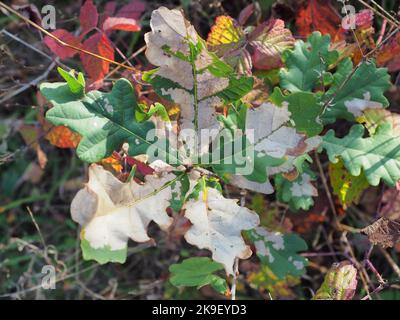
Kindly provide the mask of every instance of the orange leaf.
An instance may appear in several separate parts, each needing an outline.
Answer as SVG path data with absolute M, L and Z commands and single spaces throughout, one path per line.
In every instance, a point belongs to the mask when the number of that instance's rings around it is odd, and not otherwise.
M 296 25 L 299 35 L 306 37 L 314 31 L 319 31 L 323 34 L 330 34 L 333 42 L 344 39 L 344 31 L 341 27 L 341 20 L 339 15 L 333 8 L 329 0 L 308 0 L 304 6 L 300 9 L 296 18 Z
M 80 135 L 72 131 L 67 127 L 63 126 L 56 126 L 51 129 L 51 130 L 46 136 L 46 138 L 51 144 L 60 148 L 76 148 L 79 143 L 81 138 Z
M 105 167 L 107 169 L 111 169 L 117 173 L 121 173 L 123 169 L 123 167 L 120 160 L 118 159 L 113 155 L 110 156 L 101 160 L 101 165 Z
M 215 21 L 215 24 L 212 26 L 211 31 L 208 35 L 207 42 L 208 46 L 216 46 L 222 44 L 228 44 L 233 42 L 237 42 L 241 40 L 243 36 L 243 33 L 240 27 L 238 26 L 236 21 L 232 18 L 228 16 L 218 16 Z

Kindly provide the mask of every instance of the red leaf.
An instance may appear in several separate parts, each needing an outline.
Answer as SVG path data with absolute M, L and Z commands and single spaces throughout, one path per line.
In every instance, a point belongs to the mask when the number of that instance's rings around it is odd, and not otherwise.
M 98 19 L 99 18 L 97 10 L 92 1 L 93 0 L 87 0 L 80 10 L 80 23 L 82 30 L 82 34 L 85 34 L 97 27 Z
M 284 50 L 293 46 L 294 41 L 295 41 L 289 29 L 286 29 L 284 21 L 279 19 L 272 19 L 259 25 L 250 36 L 251 40 L 250 44 L 253 46 L 253 53 L 252 57 L 253 65 L 256 69 L 265 70 L 271 70 L 282 66 L 282 62 L 281 57 Z
M 386 44 L 382 47 L 377 56 L 376 61 L 379 66 L 385 66 L 387 67 L 389 72 L 395 72 L 399 70 L 400 70 L 400 33 L 396 33 L 398 34 L 394 37 Z
M 117 4 L 115 1 L 109 1 L 111 2 L 107 2 L 104 8 L 103 15 L 102 13 L 101 18 L 99 24 L 100 25 L 102 26 L 103 25 L 105 20 L 109 17 L 110 17 L 114 15 L 116 10 Z
M 114 49 L 105 34 L 97 33 L 87 39 L 83 44 L 83 48 L 88 51 L 95 53 L 109 59 L 114 60 Z M 100 59 L 84 53 L 81 53 L 81 59 L 83 66 L 85 70 L 89 75 L 92 81 L 97 81 L 103 79 L 109 70 L 109 62 Z
M 104 22 L 103 27 L 102 27 L 104 31 L 117 30 L 131 31 L 132 32 L 140 31 L 140 26 L 135 19 L 126 18 L 120 17 L 108 17 Z
M 127 156 L 126 159 L 127 163 L 131 166 L 136 166 L 138 172 L 145 176 L 146 175 L 150 175 L 154 173 L 154 169 L 149 166 L 146 164 L 134 158 Z
M 357 13 L 355 18 L 356 20 L 356 26 L 359 28 L 363 28 L 361 29 L 372 27 L 374 15 L 373 11 L 368 9 L 364 9 Z
M 298 30 L 299 35 L 306 37 L 314 31 L 319 31 L 323 34 L 330 34 L 333 42 L 344 39 L 344 31 L 341 27 L 341 20 L 339 16 L 330 5 L 330 1 L 320 0 L 309 0 L 298 12 L 296 19 L 296 26 Z
M 145 9 L 145 3 L 139 0 L 133 0 L 128 4 L 122 7 L 118 12 L 117 17 L 121 17 L 133 19 L 139 19 L 142 13 Z
M 49 49 L 55 54 L 62 59 L 72 58 L 77 52 L 77 50 L 60 45 L 55 40 L 48 36 L 44 37 L 44 42 Z M 79 47 L 81 46 L 79 39 L 67 31 L 63 29 L 58 29 L 51 33 L 58 38 L 66 43 Z

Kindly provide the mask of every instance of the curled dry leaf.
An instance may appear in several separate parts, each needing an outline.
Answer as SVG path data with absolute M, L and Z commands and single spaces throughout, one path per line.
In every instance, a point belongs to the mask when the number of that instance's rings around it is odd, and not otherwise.
M 382 217 L 376 221 L 372 224 L 361 230 L 367 235 L 371 243 L 375 245 L 379 245 L 384 248 L 388 247 L 392 247 L 400 241 L 400 222 L 398 221 L 387 219 L 389 218 Z
M 233 266 L 235 258 L 246 259 L 250 257 L 252 253 L 250 247 L 246 245 L 241 235 L 241 230 L 249 230 L 255 227 L 259 224 L 259 218 L 256 213 L 244 207 L 239 206 L 236 200 L 224 198 L 219 191 L 213 188 L 207 188 L 206 191 L 200 192 L 198 200 L 190 199 L 184 206 L 186 218 L 193 224 L 185 235 L 185 239 L 191 244 L 195 245 L 201 249 L 207 249 L 211 251 L 213 260 L 223 264 L 227 273 L 233 275 Z
M 152 220 L 164 230 L 168 229 L 173 220 L 167 215 L 166 210 L 172 197 L 172 190 L 168 183 L 176 177 L 171 173 L 160 175 L 150 175 L 145 177 L 145 181 L 142 185 L 132 180 L 126 183 L 120 181 L 101 166 L 93 164 L 89 168 L 89 181 L 86 186 L 77 193 L 71 204 L 71 213 L 73 220 L 79 223 L 82 227 L 81 235 L 83 252 L 85 259 L 95 259 L 102 264 L 109 261 L 124 262 L 126 258 L 127 243 L 129 238 L 137 242 L 145 242 L 151 240 L 147 234 L 147 227 Z

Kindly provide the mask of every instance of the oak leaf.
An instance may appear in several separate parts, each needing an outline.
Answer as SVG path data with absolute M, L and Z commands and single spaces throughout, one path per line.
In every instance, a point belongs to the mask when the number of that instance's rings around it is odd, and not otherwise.
M 150 240 L 147 231 L 148 224 L 153 221 L 166 231 L 173 220 L 167 215 L 166 210 L 172 197 L 172 191 L 171 186 L 166 185 L 174 179 L 175 175 L 171 173 L 163 175 L 151 175 L 145 177 L 145 181 L 142 185 L 132 180 L 126 183 L 120 181 L 101 166 L 93 164 L 89 168 L 89 180 L 85 187 L 78 192 L 71 203 L 71 213 L 73 220 L 79 223 L 82 227 L 81 237 L 84 259 L 95 259 L 100 263 L 111 261 L 124 263 L 126 257 L 127 243 L 129 238 L 137 242 L 145 242 Z
M 235 258 L 245 259 L 249 258 L 252 253 L 250 247 L 246 245 L 241 235 L 241 230 L 249 230 L 255 227 L 259 224 L 259 218 L 256 213 L 244 207 L 239 206 L 236 200 L 224 198 L 219 191 L 213 188 L 208 188 L 200 192 L 197 199 L 191 199 L 184 205 L 185 213 L 185 217 L 191 221 L 192 225 L 185 235 L 185 239 L 191 244 L 195 245 L 201 249 L 207 249 L 211 251 L 213 260 L 223 264 L 227 273 L 233 275 L 233 266 Z

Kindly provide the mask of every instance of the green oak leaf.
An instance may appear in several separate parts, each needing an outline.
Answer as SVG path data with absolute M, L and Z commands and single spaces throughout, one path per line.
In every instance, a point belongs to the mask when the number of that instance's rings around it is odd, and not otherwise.
M 274 178 L 275 184 L 275 188 L 277 191 L 277 197 L 279 201 L 289 204 L 290 209 L 293 211 L 298 211 L 299 209 L 306 210 L 310 209 L 314 204 L 313 196 L 314 197 L 318 196 L 318 192 L 311 182 L 316 180 L 316 174 L 304 163 L 304 168 L 295 180 L 291 181 L 287 180 L 282 174 L 277 174 Z
M 89 92 L 81 97 L 71 91 L 70 86 L 65 83 L 43 83 L 40 87 L 41 93 L 55 106 L 46 113 L 46 119 L 54 125 L 64 125 L 83 136 L 77 148 L 77 154 L 83 161 L 91 163 L 96 162 L 108 156 L 125 142 L 129 143 L 129 155 L 145 154 L 152 142 L 152 137 L 147 137 L 148 132 L 155 127 L 151 121 L 137 122 L 134 115 L 137 104 L 132 85 L 127 79 L 121 79 L 115 82 L 111 92 L 107 93 L 96 91 Z
M 300 91 L 311 91 L 319 84 L 320 84 L 330 77 L 326 74 L 329 66 L 337 61 L 338 57 L 338 52 L 334 50 L 332 51 L 329 50 L 330 42 L 330 36 L 328 35 L 323 36 L 318 32 L 313 32 L 308 38 L 306 43 L 300 40 L 295 42 L 294 49 L 285 51 L 282 58 L 286 65 L 286 69 L 282 69 L 280 72 L 280 84 L 281 88 L 286 89 L 293 93 Z
M 298 252 L 307 250 L 307 245 L 305 241 L 296 234 L 282 234 L 278 232 L 270 232 L 260 226 L 247 232 L 247 235 L 254 244 L 256 249 L 256 253 L 262 263 L 269 267 L 276 276 L 280 279 L 284 279 L 287 275 L 300 276 L 304 274 L 305 268 L 308 264 L 308 260 L 298 254 Z
M 175 286 L 180 287 L 196 287 L 200 288 L 206 285 L 210 285 L 218 292 L 222 294 L 226 293 L 228 290 L 226 280 L 219 276 L 214 274 L 215 272 L 224 270 L 224 266 L 221 264 L 213 261 L 207 257 L 194 257 L 185 260 L 179 264 L 174 264 L 169 267 L 171 274 L 170 282 Z
M 337 70 L 334 75 L 334 81 L 332 85 L 325 95 L 323 100 L 331 101 L 322 117 L 323 123 L 332 123 L 338 118 L 354 121 L 355 118 L 362 115 L 362 111 L 369 108 L 373 108 L 377 109 L 387 107 L 389 104 L 388 100 L 385 98 L 384 93 L 390 86 L 390 76 L 385 68 L 377 68 L 372 61 L 368 61 L 362 62 L 360 66 L 353 72 L 353 65 L 350 58 L 345 58 L 338 66 Z
M 321 148 L 325 149 L 331 162 L 337 163 L 341 158 L 345 166 L 352 176 L 359 176 L 362 169 L 370 185 L 377 186 L 381 179 L 390 186 L 395 186 L 396 182 L 400 179 L 400 136 L 394 133 L 390 123 L 385 123 L 378 126 L 374 135 L 370 137 L 364 138 L 365 128 L 359 124 L 352 126 L 348 135 L 342 138 L 336 138 L 334 130 L 329 130 L 323 138 Z
M 281 105 L 284 103 L 288 103 L 288 109 L 291 113 L 290 118 L 294 121 L 296 129 L 299 132 L 306 133 L 308 137 L 316 136 L 323 130 L 323 126 L 321 122 L 320 117 L 322 110 L 322 106 L 316 95 L 310 92 L 301 91 L 285 95 L 284 96 L 280 88 L 276 87 L 270 97 L 270 99 L 274 104 Z

